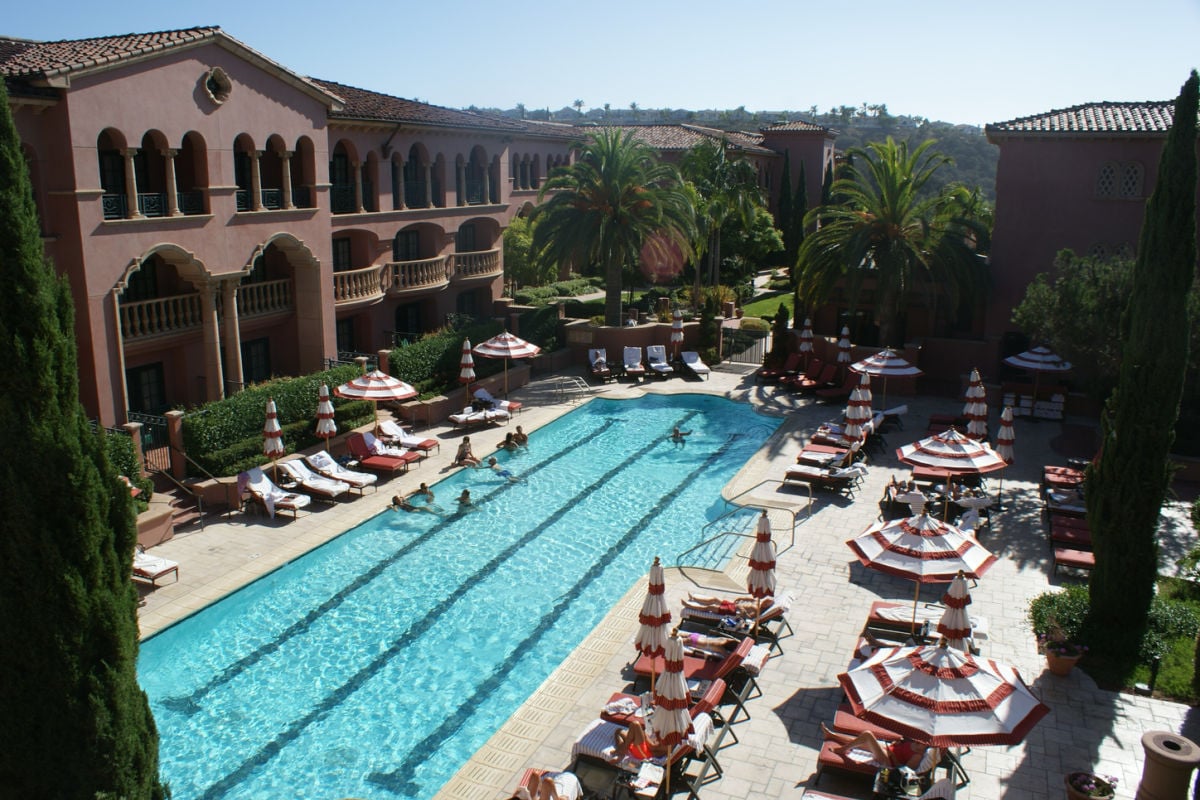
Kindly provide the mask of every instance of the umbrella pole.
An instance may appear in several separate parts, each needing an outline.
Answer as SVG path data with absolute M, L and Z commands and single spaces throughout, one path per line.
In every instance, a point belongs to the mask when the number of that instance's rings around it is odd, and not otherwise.
M 917 622 L 916 624 L 917 609 L 919 601 L 920 581 L 915 581 L 914 603 L 913 607 L 912 626 L 912 634 L 915 640 L 917 633 Z
M 1000 475 L 999 485 L 997 495 L 997 503 L 996 507 L 997 511 L 1003 511 L 1005 510 L 1003 505 L 1002 498 L 1003 474 Z

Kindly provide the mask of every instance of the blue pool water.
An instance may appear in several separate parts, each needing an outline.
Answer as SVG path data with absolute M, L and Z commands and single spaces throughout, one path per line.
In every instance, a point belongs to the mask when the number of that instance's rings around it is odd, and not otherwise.
M 438 503 L 450 510 L 462 488 L 470 488 L 478 507 L 462 515 L 386 512 L 143 643 L 138 671 L 158 723 L 162 774 L 177 798 L 430 798 L 526 699 L 647 569 L 656 554 L 668 563 L 701 540 L 702 526 L 725 510 L 719 491 L 779 424 L 740 404 L 709 396 L 678 395 L 627 401 L 596 400 L 534 432 L 529 451 L 497 457 L 521 479 L 515 483 L 486 470 L 461 470 L 435 486 Z M 476 453 L 486 453 L 505 433 L 500 429 L 472 434 Z M 666 438 L 674 425 L 693 432 L 680 447 Z

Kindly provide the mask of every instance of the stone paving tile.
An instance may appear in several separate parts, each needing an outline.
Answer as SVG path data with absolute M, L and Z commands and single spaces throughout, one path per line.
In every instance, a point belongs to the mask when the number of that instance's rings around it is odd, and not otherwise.
M 868 457 L 869 475 L 853 501 L 816 491 L 807 514 L 804 490 L 780 485 L 779 478 L 815 425 L 840 413 L 840 407 L 818 404 L 754 384 L 746 370 L 721 366 L 706 383 L 673 381 L 599 387 L 595 394 L 628 398 L 644 392 L 702 391 L 753 403 L 762 413 L 784 418 L 783 424 L 722 492 L 728 500 L 741 495 L 797 510 L 794 545 L 787 547 L 786 512 L 770 512 L 779 544 L 778 585 L 797 597 L 789 616 L 795 635 L 784 640 L 785 655 L 771 659 L 760 680 L 764 694 L 750 703 L 752 718 L 734 726 L 741 743 L 720 752 L 724 776 L 703 787 L 704 800 L 738 800 L 751 796 L 799 798 L 814 779 L 820 720 L 831 717 L 840 695 L 835 676 L 844 670 L 871 603 L 879 599 L 912 603 L 913 584 L 860 567 L 844 543 L 878 518 L 877 500 L 890 477 L 906 474 L 894 455 L 895 447 L 921 437 L 929 413 L 957 412 L 962 404 L 943 398 L 909 397 L 904 429 L 888 434 L 886 451 Z M 1177 704 L 1099 690 L 1079 669 L 1064 679 L 1046 672 L 1023 615 L 1029 598 L 1070 578 L 1053 576 L 1036 494 L 1041 464 L 1064 462 L 1052 445 L 1064 430 L 1063 424 L 1016 421 L 1016 461 L 1002 481 L 1005 508 L 980 539 L 1001 558 L 972 591 L 972 613 L 987 619 L 990 630 L 981 655 L 1013 663 L 1052 711 L 1018 747 L 977 747 L 963 759 L 972 782 L 958 793 L 959 800 L 1056 798 L 1063 796 L 1062 775 L 1073 769 L 1092 768 L 1121 777 L 1121 797 L 1131 797 L 1142 770 L 1141 734 L 1147 730 L 1183 731 L 1189 709 Z M 385 482 L 379 492 L 295 520 L 275 521 L 238 515 L 167 542 L 154 551 L 181 563 L 181 580 L 146 593 L 139 619 L 145 636 L 383 510 L 392 494 L 412 491 L 420 481 L 435 481 L 448 467 L 461 432 L 437 426 L 426 433 L 447 444 L 420 469 Z M 573 740 L 614 691 L 626 688 L 637 613 L 646 581 L 638 579 L 599 627 L 437 796 L 478 800 L 506 798 L 524 766 L 565 767 Z M 515 420 L 531 432 L 570 408 L 558 394 L 552 377 L 513 393 L 529 409 Z M 739 590 L 748 544 L 725 574 L 668 570 L 668 593 L 673 602 L 689 589 Z M 1185 501 L 1177 500 L 1165 509 L 1161 544 L 1166 564 L 1194 542 Z M 863 798 L 868 787 L 861 779 L 829 772 L 821 780 L 821 788 Z M 937 602 L 945 587 L 927 585 L 920 592 L 922 602 Z

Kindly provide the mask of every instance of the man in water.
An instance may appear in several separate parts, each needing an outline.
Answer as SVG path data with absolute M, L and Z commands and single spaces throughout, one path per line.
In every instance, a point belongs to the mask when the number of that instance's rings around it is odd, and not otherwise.
M 675 426 L 671 435 L 670 436 L 671 441 L 679 445 L 683 445 L 685 442 L 685 437 L 691 435 L 692 431 L 681 431 L 679 427 Z
M 500 467 L 495 457 L 489 457 L 488 461 L 488 465 L 490 469 L 500 476 L 506 478 L 510 481 L 517 481 L 519 477 L 510 471 L 510 470 Z

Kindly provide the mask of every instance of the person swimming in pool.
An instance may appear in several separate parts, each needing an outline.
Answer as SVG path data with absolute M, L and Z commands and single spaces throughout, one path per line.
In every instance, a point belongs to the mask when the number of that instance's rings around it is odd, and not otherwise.
M 472 507 L 473 503 L 469 489 L 464 488 L 457 500 L 460 512 L 466 510 Z
M 528 448 L 529 436 L 523 430 L 521 425 L 517 425 L 515 433 L 513 435 L 514 440 L 518 446 Z
M 490 469 L 498 475 L 507 479 L 512 482 L 519 480 L 518 476 L 509 470 L 501 467 L 495 457 L 489 457 L 488 462 L 487 462 Z
M 411 503 L 408 498 L 401 495 L 395 495 L 389 507 L 391 511 L 403 511 L 411 513 L 415 512 L 436 513 L 433 509 L 427 506 L 416 506 Z
M 686 437 L 691 435 L 692 431 L 681 431 L 679 427 L 675 426 L 670 436 L 671 441 L 679 445 L 685 444 Z

